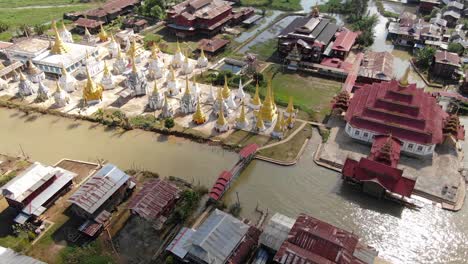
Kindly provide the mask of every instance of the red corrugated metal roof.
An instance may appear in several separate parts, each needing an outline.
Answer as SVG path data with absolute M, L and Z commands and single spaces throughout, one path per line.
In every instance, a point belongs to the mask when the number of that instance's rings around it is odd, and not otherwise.
M 350 102 L 345 118 L 353 127 L 369 130 L 381 134 L 391 134 L 399 139 L 424 144 L 437 144 L 443 141 L 442 129 L 444 120 L 448 115 L 437 103 L 435 98 L 422 89 L 418 89 L 414 83 L 406 87 L 400 87 L 398 81 L 394 81 L 369 84 L 356 91 Z
M 353 253 L 358 242 L 358 237 L 352 233 L 329 224 L 312 217 L 301 213 L 290 231 L 287 239 L 282 245 L 274 257 L 274 261 L 282 264 L 291 263 L 321 263 L 326 264 L 337 263 L 341 264 L 356 263 L 363 263 L 354 257 Z
M 347 30 L 342 30 L 344 31 L 339 32 L 337 37 L 334 43 L 332 48 L 333 50 L 346 51 L 350 51 L 355 42 L 356 39 L 359 34 L 359 33 Z
M 158 218 L 173 202 L 179 198 L 180 190 L 174 185 L 164 180 L 158 179 L 153 179 L 148 181 L 144 184 L 142 189 L 138 192 L 130 202 L 128 208 L 132 210 L 139 215 L 144 218 L 150 220 Z
M 209 195 L 211 199 L 218 200 L 224 192 L 232 177 L 232 173 L 228 171 L 223 171 L 218 178 L 210 191 Z
M 91 19 L 83 18 L 79 18 L 78 20 L 74 22 L 76 26 L 79 26 L 89 28 L 89 29 L 96 28 L 103 24 L 103 22 L 102 21 L 98 21 Z

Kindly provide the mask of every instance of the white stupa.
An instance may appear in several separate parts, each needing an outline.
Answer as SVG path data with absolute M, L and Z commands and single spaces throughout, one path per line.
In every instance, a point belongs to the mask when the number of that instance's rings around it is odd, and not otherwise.
M 152 49 L 152 53 L 149 62 L 149 66 L 148 68 L 150 77 L 154 79 L 158 79 L 163 77 L 165 72 L 165 67 L 164 62 L 160 59 L 159 54 L 159 49 L 155 46 L 157 45 L 153 45 Z
M 245 94 L 243 90 L 242 80 L 240 77 L 239 82 L 239 87 L 236 93 L 236 98 L 242 101 L 244 100 L 245 96 Z
M 238 107 L 237 106 L 234 100 L 234 96 L 231 92 L 228 86 L 227 78 L 225 75 L 225 79 L 224 86 L 222 91 L 222 95 L 227 105 L 230 109 L 234 109 Z
M 157 86 L 157 82 L 155 80 L 154 85 L 154 87 L 153 92 L 149 95 L 148 100 L 148 107 L 152 110 L 162 109 L 164 102 L 164 98 L 161 92 L 158 88 Z
M 216 100 L 216 96 L 214 92 L 214 89 L 212 85 L 210 85 L 210 90 L 208 95 L 208 99 L 206 99 L 210 102 L 215 102 Z
M 219 87 L 216 100 L 213 104 L 213 114 L 218 115 L 222 107 L 225 115 L 229 114 L 230 111 L 228 106 L 223 98 L 222 93 L 222 91 Z
M 180 108 L 182 113 L 185 114 L 194 113 L 196 109 L 197 101 L 196 97 L 191 91 L 191 87 L 190 89 L 189 84 L 188 77 L 186 77 L 186 85 L 184 94 L 181 99 L 180 104 Z
M 59 33 L 61 33 L 60 34 L 62 41 L 69 43 L 73 43 L 74 42 L 73 39 L 71 32 L 67 29 L 62 19 L 62 27 Z
M 98 40 L 98 37 L 91 34 L 87 28 L 85 26 L 85 31 L 83 37 L 83 42 L 85 42 L 87 44 L 92 46 L 96 44 Z
M 173 57 L 171 64 L 174 68 L 177 68 L 182 67 L 183 64 L 185 60 L 185 57 L 181 51 L 180 46 L 178 40 L 177 43 L 177 50 Z
M 164 100 L 161 115 L 162 118 L 166 118 L 173 117 L 174 115 L 174 111 L 172 106 L 168 101 L 167 95 L 164 95 Z
M 34 83 L 37 83 L 43 80 L 45 80 L 45 73 L 34 65 L 30 59 L 27 63 L 27 66 L 26 71 L 28 75 L 30 80 Z
M 191 91 L 195 96 L 197 99 L 198 97 L 199 96 L 201 91 L 199 86 L 197 82 L 196 83 L 195 75 L 194 76 L 193 74 L 192 79 Z
M 36 101 L 41 102 L 42 102 L 46 101 L 49 97 L 49 88 L 41 81 L 39 81 L 38 85 Z
M 205 55 L 203 49 L 201 49 L 201 54 L 197 61 L 197 67 L 202 68 L 207 67 L 208 65 L 208 60 Z
M 132 60 L 132 70 L 128 75 L 126 80 L 126 84 L 127 88 L 131 89 L 132 91 L 133 96 L 140 96 L 145 95 L 148 93 L 147 88 L 148 90 L 148 85 L 147 80 L 144 74 L 136 67 L 136 64 L 133 57 Z
M 107 66 L 107 64 L 104 60 L 104 66 L 103 75 L 101 81 L 102 87 L 103 85 L 104 90 L 110 90 L 115 88 L 114 78 L 113 77 L 110 71 Z
M 58 81 L 56 84 L 56 91 L 53 93 L 54 103 L 56 107 L 63 107 L 68 104 L 70 100 L 68 95 L 67 92 L 61 89 L 60 84 Z
M 125 56 L 121 51 L 120 47 L 119 46 L 117 53 L 116 59 L 113 65 L 113 70 L 116 75 L 120 75 L 124 73 L 127 69 L 128 63 L 127 57 L 126 59 Z
M 221 132 L 219 133 L 225 132 L 229 130 L 229 125 L 225 117 L 225 115 L 222 107 L 221 106 L 220 111 L 218 114 L 218 117 L 215 124 L 214 128 L 217 132 Z
M 76 89 L 76 85 L 77 81 L 74 76 L 72 76 L 62 65 L 61 75 L 59 79 L 59 83 L 60 85 L 65 91 L 70 93 L 75 91 Z
M 192 73 L 193 71 L 193 66 L 188 57 L 186 55 L 184 61 L 184 62 L 182 66 L 182 70 L 183 74 L 187 75 Z
M 108 46 L 108 51 L 112 58 L 116 58 L 118 54 L 120 47 L 119 42 L 118 44 L 114 37 L 112 33 L 111 35 L 111 40 Z
M 32 84 L 25 76 L 21 71 L 20 73 L 20 81 L 18 87 L 18 95 L 22 97 L 30 96 L 31 95 L 35 93 L 35 91 Z
M 236 127 L 239 129 L 246 129 L 244 128 L 248 127 L 249 123 L 246 117 L 245 108 L 245 106 L 243 102 L 242 103 L 240 111 L 240 114 L 238 118 L 236 120 Z
M 167 87 L 168 95 L 170 96 L 174 96 L 178 95 L 181 91 L 180 85 L 178 81 L 175 76 L 175 72 L 173 68 L 171 67 L 169 80 L 167 80 Z
M 8 86 L 8 82 L 1 78 L 0 79 L 0 90 L 3 90 L 8 89 L 9 85 Z
M 87 53 L 86 56 L 86 58 L 81 68 L 81 72 L 83 75 L 87 75 L 87 71 L 89 71 L 89 73 L 91 76 L 95 76 L 100 73 L 104 70 L 104 63 L 101 61 L 97 60 L 94 56 Z

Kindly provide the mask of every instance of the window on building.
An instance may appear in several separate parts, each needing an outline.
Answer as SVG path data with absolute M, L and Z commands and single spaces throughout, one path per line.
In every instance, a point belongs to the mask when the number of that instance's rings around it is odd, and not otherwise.
M 366 132 L 363 133 L 365 134 L 363 134 L 365 138 L 368 138 L 369 136 L 370 135 Z
M 358 136 L 360 135 L 360 131 L 358 130 L 356 130 L 354 134 Z
M 418 146 L 417 149 L 418 152 L 422 152 L 423 148 L 422 146 Z
M 414 144 L 410 143 L 409 145 L 408 143 L 408 149 L 412 150 L 414 148 Z

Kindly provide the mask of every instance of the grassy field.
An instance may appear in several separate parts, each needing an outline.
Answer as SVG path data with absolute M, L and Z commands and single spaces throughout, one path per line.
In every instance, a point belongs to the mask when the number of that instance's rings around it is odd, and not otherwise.
M 310 112 L 311 110 L 313 113 L 313 118 L 321 122 L 330 109 L 330 102 L 341 88 L 342 83 L 337 81 L 313 76 L 308 73 L 284 72 L 279 71 L 273 76 L 272 85 L 274 91 L 275 99 L 281 102 L 287 102 L 289 97 L 292 96 L 294 100 L 294 104 L 298 106 L 303 110 Z M 264 71 L 266 76 L 271 76 L 275 70 L 270 67 Z M 266 88 L 261 91 L 265 92 Z
M 265 61 L 273 61 L 277 47 L 277 41 L 276 39 L 272 39 L 265 42 L 259 43 L 249 48 L 249 52 L 256 54 L 258 59 Z
M 302 10 L 301 3 L 300 5 L 300 0 L 241 0 L 241 4 L 245 6 L 263 7 L 264 8 L 281 10 L 288 11 L 297 11 Z
M 32 8 L 10 9 L 19 6 L 42 5 L 44 6 L 66 4 L 70 4 L 71 0 L 21 0 L 17 1 L 7 0 L 0 0 L 0 22 L 5 23 L 9 25 L 9 30 L 0 34 L 0 40 L 9 40 L 15 33 L 18 27 L 24 24 L 32 26 L 49 22 L 54 19 L 60 19 L 63 17 L 63 13 L 84 10 L 92 8 L 95 4 L 94 3 L 86 4 L 75 4 L 68 6 L 63 6 L 40 8 Z
M 303 129 L 296 134 L 291 140 L 285 143 L 277 145 L 273 147 L 261 150 L 260 150 L 258 154 L 264 156 L 283 161 L 290 161 L 294 160 L 301 149 L 306 139 L 311 137 L 312 133 L 312 125 L 306 125 Z M 301 124 L 296 123 L 295 127 L 297 128 Z

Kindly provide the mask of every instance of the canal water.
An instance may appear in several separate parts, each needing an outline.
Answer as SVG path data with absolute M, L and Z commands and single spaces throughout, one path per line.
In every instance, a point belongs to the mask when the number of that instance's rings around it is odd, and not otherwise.
M 376 248 L 382 257 L 395 263 L 465 263 L 468 258 L 468 212 L 465 205 L 461 212 L 453 213 L 429 206 L 419 210 L 404 209 L 394 204 L 364 196 L 342 184 L 338 173 L 319 167 L 311 160 L 320 138 L 315 133 L 302 158 L 294 167 L 282 167 L 259 161 L 253 161 L 240 176 L 226 196 L 226 204 L 232 204 L 236 199 L 237 193 L 242 206 L 242 216 L 255 220 L 259 216 L 254 212 L 256 206 L 264 210 L 268 209 L 271 215 L 276 211 L 293 217 L 303 212 L 359 234 L 364 242 Z M 122 133 L 96 124 L 57 117 L 32 114 L 27 116 L 15 110 L 0 109 L 0 152 L 15 155 L 20 154 L 22 150 L 34 160 L 51 164 L 64 157 L 75 159 L 94 161 L 98 158 L 108 160 L 125 169 L 132 168 L 148 169 L 157 172 L 163 177 L 174 176 L 205 185 L 210 186 L 221 170 L 230 168 L 237 158 L 236 154 L 214 147 L 195 143 L 185 140 L 137 130 Z

